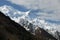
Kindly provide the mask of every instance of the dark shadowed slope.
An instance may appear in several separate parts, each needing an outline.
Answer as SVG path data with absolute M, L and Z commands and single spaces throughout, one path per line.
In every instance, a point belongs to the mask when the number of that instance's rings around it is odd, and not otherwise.
M 13 21 L 8 17 L 4 15 L 4 14 L 0 12 L 0 40 L 36 40 L 33 35 L 28 32 L 21 26 Z
M 44 40 L 58 40 L 55 38 L 50 34 L 43 29 L 39 27 L 35 30 L 36 37 L 39 39 Z
M 33 35 L 29 32 L 24 29 L 26 28 L 24 28 L 20 25 L 17 23 L 13 21 L 7 16 L 6 16 L 2 13 L 0 11 L 0 40 L 57 40 L 55 38 L 42 29 L 40 29 L 40 28 L 36 30 L 36 35 Z M 41 30 L 41 34 L 40 32 Z

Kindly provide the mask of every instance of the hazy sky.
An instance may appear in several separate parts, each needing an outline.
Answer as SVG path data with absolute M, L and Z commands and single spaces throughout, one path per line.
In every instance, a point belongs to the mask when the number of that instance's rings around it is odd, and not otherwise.
M 60 30 L 60 29 L 58 29 L 60 26 L 60 0 L 2 0 L 4 1 L 0 0 L 0 7 L 2 5 L 6 5 L 11 6 L 16 9 L 20 11 L 23 11 L 32 10 L 31 15 L 32 13 L 31 17 L 35 15 L 34 14 L 38 15 L 39 17 L 48 21 L 52 23 L 53 23 L 53 22 L 57 24 L 58 22 L 59 26 L 59 27 L 56 28 L 59 30 Z
M 51 20 L 60 21 L 60 17 L 59 19 L 60 15 L 60 0 L 8 0 L 9 2 L 19 5 L 21 5 L 27 8 L 27 9 L 38 10 L 38 9 L 43 11 L 41 12 L 43 13 L 39 12 L 38 11 L 38 15 L 41 14 L 39 15 L 43 15 L 39 17 L 49 20 L 47 19 Z
M 57 23 L 59 24 L 59 27 L 58 25 L 57 30 L 60 30 L 60 29 L 58 29 L 60 26 L 60 4 L 60 0 L 7 0 L 10 2 L 14 4 L 21 5 L 27 8 L 27 9 L 34 10 L 40 10 L 35 14 L 40 15 L 40 17 L 46 20 L 49 20 L 47 21 L 54 23 L 52 22 Z

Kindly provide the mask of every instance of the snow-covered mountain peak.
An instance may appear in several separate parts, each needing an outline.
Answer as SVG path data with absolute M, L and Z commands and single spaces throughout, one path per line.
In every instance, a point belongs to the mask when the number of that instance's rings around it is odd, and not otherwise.
M 41 26 L 42 28 L 48 28 L 51 27 L 49 23 L 45 22 L 45 20 L 44 19 L 42 20 L 42 19 L 40 19 L 39 17 L 34 18 L 33 20 L 30 20 L 32 18 L 28 16 L 30 14 L 31 10 L 28 11 L 26 12 L 21 12 L 21 11 L 17 10 L 10 6 L 6 5 L 0 7 L 0 11 L 2 11 L 5 15 L 9 16 L 11 19 L 14 20 L 15 22 L 19 23 L 21 18 L 22 19 L 26 21 L 27 20 L 27 21 L 29 21 L 30 23 L 33 23 L 35 25 Z M 48 27 L 45 27 L 45 26 L 49 25 Z M 25 19 L 26 19 L 26 20 Z M 42 26 L 43 25 L 43 26 Z
M 8 16 L 13 20 L 18 23 L 20 19 L 21 18 L 25 19 L 25 17 L 27 17 L 29 13 L 31 10 L 30 10 L 26 12 L 22 12 L 13 8 L 13 7 L 6 5 L 0 7 L 0 11 L 2 12 L 7 16 Z
M 13 7 L 6 5 L 5 5 L 0 7 L 0 11 L 2 12 L 7 16 L 8 16 L 13 20 L 23 26 L 25 26 L 23 27 L 27 29 L 25 30 L 32 30 L 33 27 L 33 31 L 37 29 L 38 27 L 42 28 L 48 32 L 48 33 L 56 35 L 55 34 L 56 30 L 57 32 L 56 27 L 58 27 L 54 24 L 49 23 L 45 21 L 45 20 L 40 18 L 39 16 L 34 18 L 33 20 L 30 16 L 29 18 L 29 14 L 33 14 L 29 12 L 31 12 L 31 10 L 30 10 L 26 12 L 22 12 L 13 8 Z M 37 14 L 37 13 L 36 12 L 36 14 Z M 29 27 L 29 25 L 30 25 L 30 26 Z M 31 26 L 32 26 L 32 27 L 31 28 Z
M 2 11 L 4 13 L 8 13 L 9 11 L 9 10 L 8 6 L 5 5 L 0 7 L 0 11 Z

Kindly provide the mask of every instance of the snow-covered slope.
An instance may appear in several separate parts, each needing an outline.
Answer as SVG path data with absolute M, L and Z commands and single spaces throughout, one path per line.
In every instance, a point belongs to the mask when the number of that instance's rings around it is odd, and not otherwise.
M 49 23 L 45 21 L 45 20 L 40 18 L 39 16 L 34 18 L 33 20 L 30 16 L 29 18 L 29 14 L 32 14 L 30 12 L 32 11 L 30 10 L 26 12 L 22 12 L 18 10 L 17 10 L 10 6 L 5 5 L 0 7 L 0 11 L 1 11 L 7 16 L 8 16 L 13 20 L 23 26 L 25 26 L 23 27 L 27 29 L 25 30 L 31 31 L 35 31 L 37 28 L 37 26 L 44 29 L 45 30 L 49 33 L 53 35 L 54 36 L 58 35 L 56 33 L 57 29 L 55 28 L 58 27 L 54 24 Z M 30 28 L 29 26 L 30 24 Z M 36 14 L 37 14 L 37 13 L 36 12 Z M 32 30 L 32 28 L 33 28 L 33 29 Z
M 0 7 L 0 11 L 2 11 L 5 15 L 10 17 L 10 18 L 16 22 L 19 22 L 20 18 L 25 18 L 25 16 L 27 16 L 30 11 L 30 10 L 26 12 L 22 12 L 17 10 L 10 6 L 5 5 Z

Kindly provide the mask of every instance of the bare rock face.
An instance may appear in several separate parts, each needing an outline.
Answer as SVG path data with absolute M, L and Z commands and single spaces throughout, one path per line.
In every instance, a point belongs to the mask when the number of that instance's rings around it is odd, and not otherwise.
M 36 35 L 34 35 L 29 32 L 24 29 L 26 28 L 24 28 L 20 25 L 17 23 L 13 21 L 7 16 L 5 16 L 1 11 L 0 13 L 0 40 L 56 40 L 53 36 L 49 34 L 45 31 L 44 30 L 39 28 L 36 30 L 35 31 Z

